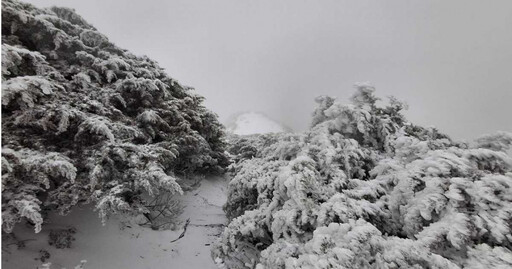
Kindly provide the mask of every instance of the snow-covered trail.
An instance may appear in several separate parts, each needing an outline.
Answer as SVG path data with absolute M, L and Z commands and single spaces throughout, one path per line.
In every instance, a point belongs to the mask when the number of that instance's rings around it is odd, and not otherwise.
M 8 248 L 11 254 L 3 252 L 2 267 L 6 269 L 33 268 L 42 264 L 37 258 L 41 249 L 47 250 L 51 255 L 52 268 L 73 268 L 82 260 L 87 260 L 85 269 L 156 268 L 181 269 L 185 268 L 212 269 L 216 268 L 210 254 L 210 246 L 217 239 L 227 220 L 221 206 L 226 202 L 227 179 L 220 177 L 213 177 L 202 180 L 199 187 L 186 192 L 179 198 L 185 207 L 183 214 L 179 217 L 183 225 L 187 219 L 191 219 L 184 236 L 175 242 L 171 242 L 179 237 L 183 230 L 182 225 L 174 231 L 155 231 L 134 225 L 120 229 L 121 223 L 118 219 L 112 218 L 103 227 L 95 212 L 88 208 L 77 208 L 69 216 L 51 216 L 52 223 L 46 224 L 41 233 L 35 235 L 31 228 L 20 225 L 14 230 L 18 239 L 37 239 L 33 241 L 27 241 L 25 249 L 17 250 L 14 245 Z M 58 249 L 48 245 L 49 229 L 64 228 L 70 225 L 77 228 L 76 240 L 69 249 Z

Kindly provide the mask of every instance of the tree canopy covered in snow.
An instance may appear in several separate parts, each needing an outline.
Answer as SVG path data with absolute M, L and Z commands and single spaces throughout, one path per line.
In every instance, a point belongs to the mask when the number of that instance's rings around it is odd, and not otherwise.
M 226 268 L 508 268 L 512 268 L 512 159 L 509 154 L 512 143 L 512 134 L 503 132 L 484 136 L 472 143 L 456 142 L 434 128 L 425 128 L 409 122 L 402 113 L 406 105 L 392 98 L 384 105 L 374 93 L 374 87 L 359 83 L 351 104 L 342 104 L 327 96 L 317 97 L 318 107 L 314 112 L 311 129 L 301 134 L 271 134 L 236 138 L 230 147 L 235 163 L 229 168 L 235 176 L 229 184 L 228 201 L 225 207 L 230 222 L 212 252 L 217 265 Z
M 42 9 L 14 0 L 2 0 L 2 230 L 9 233 L 17 222 L 28 218 L 38 232 L 44 221 L 44 209 L 66 213 L 77 203 L 94 202 L 103 220 L 111 213 L 148 213 L 144 197 L 165 193 L 182 193 L 176 177 L 183 174 L 222 172 L 228 163 L 223 136 L 224 131 L 216 116 L 202 105 L 203 98 L 167 75 L 157 63 L 145 56 L 139 57 L 115 45 L 71 9 L 57 7 Z

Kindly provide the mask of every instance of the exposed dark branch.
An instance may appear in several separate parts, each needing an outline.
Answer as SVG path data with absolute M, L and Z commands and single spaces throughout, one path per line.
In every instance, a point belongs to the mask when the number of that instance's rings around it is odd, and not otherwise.
M 190 222 L 190 218 L 189 217 L 186 221 L 185 226 L 184 224 L 184 229 L 183 231 L 177 239 L 170 241 L 170 243 L 172 243 L 184 237 L 188 226 Z

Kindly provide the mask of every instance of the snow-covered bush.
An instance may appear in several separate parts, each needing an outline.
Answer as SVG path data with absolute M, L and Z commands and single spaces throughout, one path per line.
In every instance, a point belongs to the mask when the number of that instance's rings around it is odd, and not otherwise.
M 167 75 L 156 62 L 146 57 L 138 57 L 116 46 L 72 10 L 65 8 L 40 9 L 16 0 L 2 0 L 2 230 L 9 233 L 17 223 L 26 218 L 39 231 L 43 222 L 43 210 L 56 210 L 66 214 L 76 203 L 95 202 L 103 221 L 111 213 L 148 213 L 145 197 L 178 193 L 182 191 L 176 180 L 177 176 L 184 174 L 222 172 L 228 163 L 223 135 L 223 128 L 215 115 L 202 105 L 203 98 Z
M 291 135 L 279 134 L 236 138 L 230 149 L 236 162 L 231 169 L 235 178 L 229 183 L 228 201 L 225 207 L 230 222 L 212 252 L 217 265 L 229 268 L 474 268 L 508 268 L 512 266 L 512 157 L 507 154 L 512 144 L 512 134 L 503 132 L 482 137 L 472 144 L 455 142 L 435 129 L 418 126 L 408 122 L 401 112 L 406 105 L 391 97 L 389 104 L 381 105 L 371 86 L 359 83 L 351 104 L 344 105 L 329 97 L 318 97 L 319 106 L 315 112 L 311 129 L 301 134 Z

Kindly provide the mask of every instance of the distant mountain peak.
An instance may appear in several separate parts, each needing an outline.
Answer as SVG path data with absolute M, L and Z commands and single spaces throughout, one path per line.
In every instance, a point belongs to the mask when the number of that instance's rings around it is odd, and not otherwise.
M 290 130 L 282 124 L 272 119 L 263 113 L 261 112 L 249 111 L 240 113 L 239 113 L 231 117 L 226 125 L 229 132 L 239 135 L 261 134 L 266 133 L 270 133 L 289 132 Z

